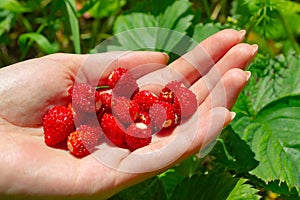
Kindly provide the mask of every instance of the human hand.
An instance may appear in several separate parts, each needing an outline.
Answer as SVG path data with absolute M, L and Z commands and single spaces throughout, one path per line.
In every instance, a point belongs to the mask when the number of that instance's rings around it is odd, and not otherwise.
M 91 55 L 80 55 L 56 54 L 15 64 L 0 70 L 0 92 L 2 99 L 0 106 L 0 150 L 1 162 L 0 169 L 3 175 L 0 181 L 0 192 L 4 193 L 20 194 L 25 193 L 41 195 L 84 195 L 89 194 L 98 195 L 104 199 L 123 189 L 146 179 L 159 173 L 202 149 L 216 137 L 223 127 L 231 121 L 233 116 L 230 110 L 239 94 L 249 78 L 249 74 L 242 71 L 252 59 L 256 53 L 258 47 L 240 43 L 244 34 L 233 30 L 226 30 L 218 33 L 202 42 L 193 50 L 169 65 L 167 68 L 163 68 L 167 62 L 167 57 L 163 54 L 155 52 L 114 52 Z M 94 64 L 88 71 L 83 71 L 88 79 L 93 79 L 91 70 L 101 70 L 108 65 L 114 67 L 116 63 L 122 67 L 131 68 L 149 63 L 155 63 L 157 67 L 150 69 L 172 69 L 189 81 L 192 89 L 197 95 L 199 106 L 197 113 L 186 123 L 178 127 L 173 134 L 136 151 L 132 153 L 112 147 L 112 153 L 118 153 L 113 161 L 118 164 L 110 166 L 101 162 L 92 155 L 79 159 L 73 157 L 66 151 L 50 148 L 44 144 L 41 124 L 43 115 L 52 105 L 64 105 L 67 101 L 67 90 L 73 83 L 81 66 L 92 55 Z M 200 56 L 203 49 L 212 60 Z M 186 129 L 190 123 L 197 124 L 196 129 Z M 180 142 L 182 129 L 186 137 L 185 142 Z M 150 70 L 140 74 L 141 78 L 149 76 Z M 101 159 L 101 149 L 94 154 Z M 167 145 L 175 141 L 177 146 Z M 136 159 L 138 159 L 142 165 L 137 165 Z M 193 66 L 202 66 L 197 69 Z M 216 64 L 212 66 L 212 61 Z

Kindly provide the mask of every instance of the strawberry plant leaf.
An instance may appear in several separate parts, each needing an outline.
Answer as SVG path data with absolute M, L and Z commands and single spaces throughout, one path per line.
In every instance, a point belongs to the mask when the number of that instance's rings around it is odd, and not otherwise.
M 222 132 L 221 136 L 218 140 L 213 150 L 210 154 L 211 155 L 215 156 L 216 160 L 214 161 L 216 162 L 222 166 L 227 170 L 233 170 L 237 172 L 238 173 L 246 173 L 251 170 L 255 168 L 258 164 L 258 163 L 259 162 L 254 159 L 254 154 L 250 148 L 246 143 L 246 142 L 241 139 L 233 130 L 231 126 L 227 126 Z
M 271 103 L 259 112 L 255 119 L 252 120 L 253 124 L 249 119 L 245 121 L 245 117 L 238 119 L 236 123 L 232 123 L 234 129 L 240 124 L 244 123 L 243 128 L 237 131 L 244 140 L 248 143 L 255 155 L 255 159 L 259 161 L 259 165 L 254 169 L 249 172 L 267 183 L 272 181 L 279 180 L 279 182 L 286 182 L 290 191 L 294 186 L 299 193 L 300 181 L 300 168 L 299 170 L 300 162 L 300 119 L 299 115 L 300 109 L 300 96 L 291 96 L 289 97 L 283 98 Z
M 194 29 L 193 38 L 195 40 L 198 42 L 200 42 L 208 37 L 221 30 L 221 28 L 211 23 L 204 24 L 200 23 L 201 24 L 197 24 Z
M 159 176 L 159 177 L 163 184 L 166 192 L 167 199 L 171 199 L 170 198 L 178 183 L 179 184 L 184 178 L 184 176 L 177 172 L 173 169 L 170 169 L 160 175 Z
M 120 45 L 120 47 L 109 48 L 109 50 L 113 49 L 128 50 L 140 50 L 142 49 L 171 51 L 179 42 L 184 36 L 187 29 L 191 24 L 191 20 L 193 19 L 193 15 L 189 11 L 192 5 L 186 0 L 175 1 L 175 2 L 166 8 L 164 12 L 157 16 L 151 14 L 147 14 L 140 12 L 134 12 L 129 14 L 125 14 L 118 17 L 114 25 L 113 30 Z
M 246 107 L 240 108 L 238 107 L 243 104 L 243 100 L 247 102 L 246 106 L 249 113 L 254 116 L 264 107 L 270 103 L 284 97 L 292 95 L 300 95 L 300 82 L 298 81 L 300 74 L 300 55 L 295 55 L 291 54 L 285 57 L 281 55 L 274 59 L 270 59 L 266 62 L 262 62 L 257 60 L 251 65 L 250 65 L 249 69 L 254 72 L 254 77 L 250 79 L 250 81 L 244 91 L 245 91 L 239 98 L 235 108 L 239 110 L 244 110 Z M 258 72 L 262 74 L 261 77 L 257 76 L 257 69 L 265 70 L 261 72 Z
M 156 199 L 161 200 L 165 200 L 167 199 L 164 187 L 160 179 L 156 177 L 149 179 L 141 183 L 124 190 L 112 197 L 108 199 L 111 200 L 121 200 L 136 199 L 151 200 Z
M 246 183 L 247 179 L 243 179 L 241 178 L 237 183 L 229 195 L 226 200 L 259 200 L 260 198 L 260 196 L 256 194 L 259 191 L 255 189 L 250 185 Z
M 202 174 L 196 174 L 191 177 L 186 178 L 181 182 L 177 186 L 174 191 L 170 199 L 171 200 L 193 199 L 202 200 L 212 199 L 225 200 L 230 193 L 233 189 L 238 181 L 238 179 L 234 178 L 230 175 L 226 173 L 219 174 L 215 173 L 210 173 L 206 175 Z M 205 191 L 202 189 L 205 188 Z

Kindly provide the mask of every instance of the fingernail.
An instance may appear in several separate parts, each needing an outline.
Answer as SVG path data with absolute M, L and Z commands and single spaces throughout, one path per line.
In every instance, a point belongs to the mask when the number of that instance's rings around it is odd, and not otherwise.
M 231 117 L 231 121 L 235 118 L 236 114 L 236 113 L 232 111 L 233 112 L 230 112 Z
M 258 45 L 256 44 L 252 44 L 254 45 L 250 45 L 253 47 L 253 51 L 252 55 L 253 57 L 257 54 L 258 50 Z
M 251 72 L 249 71 L 245 71 L 246 77 L 246 81 L 248 82 L 251 76 Z
M 240 40 L 241 42 L 244 38 L 246 34 L 246 30 L 241 30 L 239 31 L 240 35 Z
M 167 63 L 169 60 L 169 55 L 167 53 L 163 52 L 162 53 L 164 56 L 166 60 Z

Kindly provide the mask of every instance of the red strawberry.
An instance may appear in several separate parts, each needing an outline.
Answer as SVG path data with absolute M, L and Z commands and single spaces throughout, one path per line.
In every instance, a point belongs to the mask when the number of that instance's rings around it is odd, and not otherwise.
M 81 125 L 73 132 L 68 136 L 67 145 L 68 148 L 71 154 L 75 156 L 80 158 L 85 156 L 88 155 L 96 149 L 93 148 L 98 145 L 102 136 L 101 130 L 99 127 L 95 128 L 85 125 Z
M 104 133 L 109 140 L 115 145 L 122 148 L 126 148 L 125 133 L 125 129 L 122 125 L 122 124 L 117 122 L 113 115 L 108 113 L 104 113 L 101 119 L 101 126 Z
M 110 93 L 104 92 L 102 93 L 100 93 L 100 99 L 102 103 L 102 107 L 106 110 L 110 110 L 111 109 L 112 99 L 112 95 Z
M 114 97 L 118 97 L 123 96 L 129 99 L 139 90 L 136 80 L 135 80 L 132 75 L 129 71 L 127 72 L 121 76 L 117 83 L 116 83 L 114 88 L 112 89 L 112 93 Z
M 183 118 L 187 117 L 191 115 L 197 110 L 198 106 L 196 96 L 192 91 L 187 88 L 183 88 L 183 87 L 176 90 L 175 95 L 176 97 L 174 103 L 174 108 L 175 112 L 180 119 Z
M 95 110 L 98 111 L 101 109 L 102 105 L 101 93 L 99 91 L 95 91 Z
M 161 101 L 156 101 L 152 106 L 149 111 L 149 114 L 153 123 L 158 129 L 167 128 L 174 126 L 175 121 L 175 117 L 173 105 L 167 102 Z
M 173 91 L 168 88 L 163 88 L 160 94 L 159 95 L 159 99 L 162 101 L 164 101 L 172 104 L 174 101 L 175 95 Z
M 133 100 L 129 100 L 124 97 L 120 97 L 116 99 L 115 99 L 113 104 L 112 111 L 113 114 L 122 124 L 127 125 L 131 123 L 136 120 L 139 116 L 139 112 L 140 112 L 138 104 Z
M 169 83 L 162 89 L 162 90 L 159 96 L 159 98 L 160 100 L 168 102 L 173 104 L 174 102 L 175 94 L 173 93 L 177 91 L 176 90 L 181 88 L 185 88 L 184 84 L 182 82 L 178 81 L 173 81 Z
M 137 149 L 145 146 L 151 143 L 152 137 L 151 129 L 146 125 L 142 123 L 133 123 L 127 128 L 126 135 L 126 140 L 128 147 L 129 150 L 133 151 Z
M 66 107 L 62 106 L 54 106 L 44 115 L 43 119 L 43 123 L 44 135 L 45 143 L 49 146 L 54 146 L 66 140 L 68 136 L 74 129 L 73 113 L 72 110 Z
M 143 90 L 138 92 L 133 96 L 133 100 L 135 100 L 139 106 L 140 108 L 140 110 L 148 112 L 150 107 L 152 106 L 154 102 L 158 100 L 158 97 L 152 92 L 147 90 Z
M 114 88 L 117 83 L 122 76 L 129 71 L 128 70 L 128 69 L 120 67 L 119 68 L 115 68 L 110 74 L 107 79 L 107 83 L 110 88 Z
M 149 126 L 151 123 L 151 119 L 149 113 L 144 111 L 140 111 L 140 113 L 138 119 L 137 118 L 136 122 L 140 122 L 145 124 Z
M 76 83 L 73 85 L 73 89 L 69 89 L 73 91 L 72 94 L 72 103 L 75 110 L 79 109 L 88 112 L 96 112 L 95 101 L 96 90 L 91 85 L 84 83 Z M 100 107 L 99 105 L 96 107 Z
M 186 88 L 184 84 L 182 82 L 178 81 L 173 81 L 169 83 L 164 87 L 170 90 L 175 92 L 177 89 L 182 88 Z

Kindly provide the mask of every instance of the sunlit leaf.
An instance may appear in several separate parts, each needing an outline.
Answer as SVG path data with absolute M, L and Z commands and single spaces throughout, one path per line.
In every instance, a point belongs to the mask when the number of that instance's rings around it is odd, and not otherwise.
M 75 51 L 75 53 L 79 54 L 81 53 L 80 38 L 79 24 L 78 21 L 76 9 L 75 0 L 65 0 L 65 2 L 69 18 L 69 21 L 73 38 L 73 42 Z
M 261 197 L 255 193 L 259 192 L 257 191 L 259 190 L 255 189 L 250 185 L 246 183 L 247 179 L 240 179 L 237 183 L 234 188 L 229 195 L 226 200 L 259 200 Z
M 245 131 L 241 130 L 240 135 L 250 146 L 255 155 L 255 159 L 259 161 L 259 165 L 254 169 L 250 173 L 265 181 L 266 183 L 271 181 L 278 180 L 281 182 L 286 182 L 290 190 L 294 186 L 299 192 L 300 184 L 300 119 L 299 115 L 300 111 L 300 96 L 293 97 L 287 97 L 274 102 L 270 104 L 266 107 L 257 115 L 255 120 L 252 123 L 244 124 L 248 122 L 239 123 L 239 120 L 244 120 L 241 118 L 234 124 L 234 128 L 242 124 Z
M 49 42 L 47 38 L 43 35 L 38 33 L 24 33 L 26 34 L 22 34 L 19 38 L 19 42 L 21 49 L 25 49 L 26 44 L 29 39 L 37 43 L 41 50 L 47 54 L 51 54 L 57 52 L 58 50 L 57 46 L 56 46 Z
M 172 4 L 168 6 L 164 12 L 157 16 L 147 13 L 135 12 L 127 14 L 122 15 L 118 17 L 114 25 L 114 32 L 121 46 L 120 49 L 135 50 L 139 50 L 143 49 L 154 50 L 171 51 L 180 41 L 184 37 L 186 29 L 190 26 L 193 15 L 188 13 L 188 11 L 191 7 L 191 4 L 186 0 L 179 0 L 181 1 L 176 1 Z
M 96 1 L 93 5 L 88 11 L 91 16 L 97 19 L 98 19 L 109 16 L 116 12 L 125 5 L 126 1 L 124 0 L 108 0 L 104 1 Z
M 17 13 L 20 13 L 27 12 L 31 11 L 31 9 L 24 6 L 18 1 L 16 0 L 1 0 L 0 3 L 0 9 L 2 9 Z
M 200 42 L 207 38 L 208 37 L 221 30 L 215 25 L 211 23 L 207 23 L 209 24 L 197 24 L 194 29 L 193 38 L 195 40 L 198 42 Z

